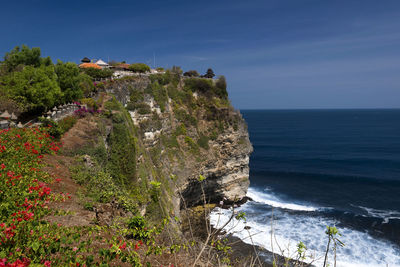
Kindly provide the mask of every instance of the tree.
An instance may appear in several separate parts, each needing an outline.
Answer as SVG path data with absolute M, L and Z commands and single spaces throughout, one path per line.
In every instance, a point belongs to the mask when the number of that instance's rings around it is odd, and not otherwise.
M 42 59 L 41 58 L 41 52 L 40 48 L 36 47 L 35 47 L 31 49 L 27 46 L 26 45 L 22 45 L 22 47 L 16 46 L 11 52 L 7 52 L 4 57 L 4 61 L 3 64 L 5 64 L 9 72 L 16 70 L 16 68 L 20 65 L 27 65 L 36 67 L 40 67 Z M 49 58 L 45 59 L 48 60 Z
M 62 93 L 57 81 L 57 76 L 55 73 L 53 66 L 45 66 L 43 65 L 36 68 L 32 66 L 26 66 L 20 71 L 13 72 L 3 77 L 1 83 L 3 86 L 2 90 L 7 94 L 9 98 L 20 104 L 24 109 L 24 111 L 37 112 L 41 112 L 52 107 L 57 104 L 59 104 L 62 97 Z
M 83 97 L 83 93 L 80 87 L 80 71 L 77 65 L 70 62 L 64 63 L 59 60 L 55 66 L 55 71 L 57 75 L 57 80 L 59 84 L 60 88 L 63 93 L 63 102 L 71 102 L 78 99 Z
M 205 79 L 201 79 L 192 78 L 188 79 L 185 79 L 185 87 L 193 92 L 200 92 L 204 94 L 210 94 L 213 86 L 212 83 L 212 81 Z
M 216 82 L 215 86 L 214 91 L 215 94 L 222 98 L 227 98 L 228 94 L 226 89 L 227 87 L 226 78 L 222 75 L 221 75 Z
M 200 76 L 198 72 L 195 70 L 190 70 L 186 72 L 182 75 L 189 77 L 198 77 Z
M 209 68 L 204 76 L 206 78 L 213 78 L 215 75 L 212 69 L 210 68 Z
M 88 75 L 84 73 L 81 73 L 80 76 L 79 82 L 79 86 L 82 91 L 84 96 L 86 97 L 90 96 L 90 93 L 94 91 L 95 87 L 93 83 L 92 78 Z
M 141 73 L 150 72 L 150 67 L 147 65 L 143 63 L 134 63 L 130 65 L 129 69 L 133 71 L 134 72 Z
M 62 102 L 66 103 L 71 102 L 78 99 L 88 95 L 89 93 L 93 91 L 94 87 L 93 83 L 90 77 L 86 73 L 81 73 L 79 68 L 76 64 L 71 62 L 64 63 L 59 60 L 55 66 L 55 71 L 57 75 L 57 80 L 59 84 L 61 90 L 63 94 L 63 100 Z
M 178 76 L 182 75 L 183 71 L 182 71 L 181 67 L 177 66 L 173 66 L 171 69 L 171 73 L 176 75 Z
M 111 77 L 113 75 L 113 71 L 109 69 L 101 69 L 89 68 L 85 68 L 84 71 L 85 73 L 94 79 L 103 79 Z

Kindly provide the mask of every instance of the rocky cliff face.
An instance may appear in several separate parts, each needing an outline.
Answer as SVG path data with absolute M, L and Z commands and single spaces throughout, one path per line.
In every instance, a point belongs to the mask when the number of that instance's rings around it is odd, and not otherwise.
M 152 77 L 136 77 L 116 82 L 108 87 L 107 91 L 113 93 L 119 101 L 127 107 L 138 136 L 137 169 L 139 182 L 144 179 L 161 182 L 164 198 L 164 203 L 173 203 L 172 207 L 167 205 L 169 209 L 177 215 L 180 208 L 203 204 L 204 200 L 209 203 L 217 203 L 222 200 L 226 203 L 230 203 L 243 201 L 246 195 L 249 184 L 249 157 L 252 151 L 246 124 L 239 111 L 234 110 L 223 91 L 215 82 L 205 79 L 196 79 L 184 80 L 171 74 L 165 74 Z M 200 181 L 200 175 L 204 177 L 205 181 Z
M 210 152 L 205 160 L 198 169 L 192 169 L 193 175 L 187 177 L 187 178 L 181 186 L 182 194 L 189 205 L 202 204 L 204 200 L 202 196 L 204 190 L 205 198 L 207 202 L 217 203 L 222 200 L 226 203 L 238 202 L 243 201 L 246 195 L 249 184 L 249 156 L 252 151 L 252 147 L 250 143 L 246 125 L 244 121 L 238 113 L 235 114 L 240 117 L 238 130 L 231 128 L 226 129 L 215 141 L 210 142 Z M 206 179 L 203 183 L 198 182 L 198 177 L 201 173 Z

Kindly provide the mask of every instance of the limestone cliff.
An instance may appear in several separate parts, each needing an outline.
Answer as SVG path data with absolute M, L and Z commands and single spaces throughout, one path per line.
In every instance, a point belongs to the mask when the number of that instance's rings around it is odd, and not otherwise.
M 185 79 L 175 74 L 167 72 L 166 74 L 128 78 L 113 82 L 105 87 L 106 91 L 115 95 L 116 99 L 124 105 L 128 111 L 135 128 L 137 150 L 136 155 L 137 160 L 136 175 L 139 182 L 144 180 L 161 182 L 164 194 L 162 198 L 166 208 L 177 215 L 180 208 L 202 204 L 204 200 L 203 193 L 207 202 L 217 203 L 222 200 L 226 202 L 241 202 L 246 195 L 249 184 L 249 158 L 252 148 L 249 138 L 246 124 L 239 111 L 234 110 L 227 97 L 226 89 L 223 83 L 209 79 L 191 78 Z M 206 178 L 203 182 L 198 181 L 200 175 Z M 142 212 L 147 212 L 145 207 Z

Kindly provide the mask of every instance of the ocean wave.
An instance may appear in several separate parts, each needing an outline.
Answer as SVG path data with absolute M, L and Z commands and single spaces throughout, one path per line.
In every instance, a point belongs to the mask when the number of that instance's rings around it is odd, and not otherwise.
M 292 210 L 301 211 L 308 211 L 310 212 L 318 210 L 318 208 L 311 206 L 303 205 L 294 203 L 290 203 L 282 200 L 277 197 L 272 193 L 268 192 L 270 190 L 266 190 L 263 192 L 258 191 L 252 188 L 248 188 L 247 196 L 251 198 L 253 201 L 261 203 L 266 204 L 273 207 Z
M 400 213 L 399 211 L 387 210 L 382 210 L 371 208 L 360 206 L 352 205 L 351 203 L 351 206 L 362 209 L 363 210 L 367 212 L 368 216 L 373 217 L 380 218 L 384 220 L 383 223 L 388 223 L 390 219 L 395 219 L 400 220 Z
M 252 204 L 250 201 L 236 210 L 246 212 L 246 222 L 233 219 L 224 229 L 229 232 L 238 237 L 248 244 L 258 245 L 276 253 L 295 258 L 297 249 L 296 246 L 300 240 L 307 246 L 308 252 L 306 262 L 312 262 L 317 266 L 322 266 L 327 242 L 327 238 L 325 232 L 327 224 L 332 226 L 338 223 L 334 220 L 316 216 L 292 215 L 286 214 L 273 222 L 273 235 L 271 235 L 271 220 L 264 215 L 252 214 Z M 400 266 L 400 252 L 399 248 L 388 242 L 374 238 L 366 233 L 343 227 L 337 227 L 341 235 L 339 238 L 346 246 L 337 248 L 337 267 L 350 267 Z M 211 213 L 210 220 L 211 224 L 217 228 L 225 224 L 229 219 L 232 211 L 217 208 Z M 331 253 L 328 258 L 331 266 L 333 266 L 333 256 Z M 261 216 L 265 218 L 260 220 Z

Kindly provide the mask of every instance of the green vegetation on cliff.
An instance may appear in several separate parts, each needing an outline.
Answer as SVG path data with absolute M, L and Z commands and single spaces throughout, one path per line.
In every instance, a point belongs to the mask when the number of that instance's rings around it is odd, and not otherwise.
M 41 57 L 41 53 L 40 48 L 30 48 L 24 45 L 21 47 L 16 47 L 10 52 L 5 54 L 4 61 L 0 63 L 0 103 L 2 107 L 6 107 L 10 112 L 14 112 L 18 114 L 22 112 L 39 113 L 52 108 L 53 106 L 73 101 L 91 93 L 94 89 L 93 82 L 89 76 L 81 72 L 76 64 L 70 62 L 66 63 L 59 61 L 54 65 L 49 57 L 45 58 Z
M 241 119 L 233 110 L 227 97 L 225 78 L 221 77 L 217 80 L 194 77 L 182 77 L 182 70 L 176 66 L 162 74 L 122 78 L 118 80 L 96 84 L 96 92 L 92 80 L 104 74 L 90 71 L 82 72 L 75 64 L 58 61 L 55 66 L 49 58 L 41 58 L 40 49 L 23 46 L 8 53 L 0 66 L 0 104 L 4 103 L 20 112 L 41 112 L 61 103 L 79 100 L 89 107 L 102 110 L 98 113 L 82 112 L 79 117 L 71 116 L 58 121 L 41 120 L 49 128 L 13 130 L 0 132 L 0 177 L 12 177 L 3 181 L 0 211 L 1 241 L 0 254 L 7 264 L 33 264 L 48 266 L 82 265 L 87 266 L 146 266 L 160 262 L 164 265 L 173 262 L 181 264 L 198 262 L 204 247 L 198 239 L 183 233 L 181 207 L 184 203 L 182 185 L 191 178 L 201 185 L 208 183 L 205 179 L 197 180 L 199 169 L 211 157 L 217 157 L 217 140 L 227 131 L 232 131 Z M 222 241 L 215 241 L 219 248 L 207 247 L 209 255 L 214 255 L 210 262 L 228 262 L 226 247 Z M 31 204 L 35 201 L 44 205 L 31 212 L 18 213 L 25 203 Z M 50 134 L 63 143 L 63 147 L 56 155 L 47 153 L 58 149 L 58 143 L 51 138 Z M 32 186 L 39 189 L 31 195 Z M 65 190 L 72 195 L 59 194 Z M 11 182 L 17 185 L 12 192 Z M 212 254 L 220 249 L 222 254 Z M 20 152 L 12 154 L 13 148 Z M 43 134 L 47 139 L 38 139 Z M 26 148 L 27 142 L 33 146 Z

